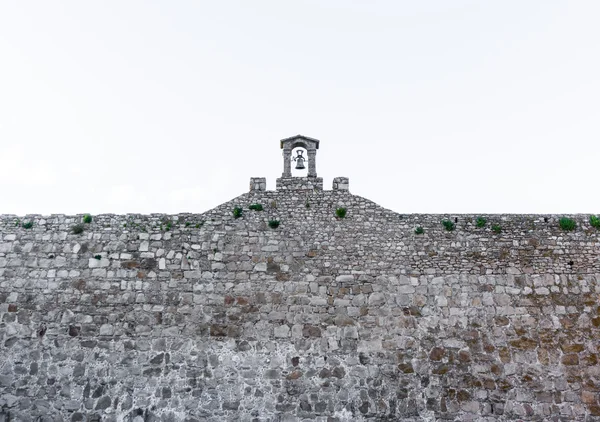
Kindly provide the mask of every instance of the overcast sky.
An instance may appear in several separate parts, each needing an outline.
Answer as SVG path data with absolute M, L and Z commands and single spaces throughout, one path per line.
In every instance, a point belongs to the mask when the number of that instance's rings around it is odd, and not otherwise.
M 334 176 L 349 176 L 351 191 L 401 213 L 583 213 L 600 213 L 600 1 L 483 1 L 354 1 L 350 0 L 286 1 L 0 1 L 0 214 L 203 212 L 247 191 L 250 176 L 265 176 L 271 190 L 283 169 L 279 139 L 299 134 L 321 139 L 316 168 L 329 190 Z

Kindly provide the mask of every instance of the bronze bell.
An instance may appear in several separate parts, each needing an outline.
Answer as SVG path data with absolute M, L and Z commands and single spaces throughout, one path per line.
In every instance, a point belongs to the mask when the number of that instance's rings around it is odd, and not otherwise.
M 301 170 L 305 169 L 304 162 L 305 158 L 302 155 L 303 151 L 301 150 L 297 150 L 298 156 L 294 158 L 294 161 L 297 163 L 295 169 L 300 170 Z

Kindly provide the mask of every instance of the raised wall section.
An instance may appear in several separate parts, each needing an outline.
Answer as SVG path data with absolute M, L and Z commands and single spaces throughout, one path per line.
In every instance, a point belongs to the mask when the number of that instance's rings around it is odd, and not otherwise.
M 474 215 L 400 215 L 343 190 L 308 193 L 255 190 L 201 215 L 99 215 L 79 235 L 71 232 L 82 216 L 34 216 L 31 230 L 16 225 L 16 216 L 0 216 L 0 420 L 205 421 L 297 421 L 424 420 L 487 421 L 520 420 L 600 421 L 600 233 L 586 224 L 587 216 L 574 216 L 579 226 L 573 233 L 559 230 L 556 216 L 521 215 L 487 216 L 487 227 L 476 228 Z M 457 218 L 456 229 L 447 233 L 439 221 Z M 337 207 L 347 207 L 346 219 L 335 218 Z M 233 206 L 245 208 L 241 218 L 232 217 Z M 247 210 L 251 203 L 262 203 L 264 211 Z M 498 222 L 503 231 L 496 235 L 490 227 Z M 269 228 L 268 220 L 280 220 L 279 228 Z M 416 225 L 425 228 L 422 236 L 414 233 Z

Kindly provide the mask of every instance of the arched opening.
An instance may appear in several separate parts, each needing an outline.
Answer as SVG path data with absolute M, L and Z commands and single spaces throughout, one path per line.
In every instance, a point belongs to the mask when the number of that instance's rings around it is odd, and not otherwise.
M 300 135 L 298 135 L 293 137 L 284 139 L 280 141 L 280 145 L 283 150 L 283 161 L 284 167 L 282 177 L 287 178 L 292 177 L 292 167 L 294 170 L 294 176 L 299 177 L 303 177 L 306 173 L 306 177 L 311 178 L 317 178 L 316 165 L 316 152 L 318 148 L 319 142 L 318 140 Z M 307 168 L 307 172 L 305 173 L 303 168 L 302 173 L 298 173 L 298 149 L 303 149 L 303 167 Z

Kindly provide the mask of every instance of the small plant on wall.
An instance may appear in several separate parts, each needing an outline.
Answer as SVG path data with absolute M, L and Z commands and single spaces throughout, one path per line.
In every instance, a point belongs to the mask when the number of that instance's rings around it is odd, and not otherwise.
M 233 215 L 236 219 L 241 217 L 243 213 L 243 212 L 242 208 L 239 207 L 235 207 L 233 210 Z
M 22 224 L 23 229 L 24 228 L 27 229 L 31 229 L 33 226 L 33 222 L 31 221 L 29 221 Z
M 72 227 L 72 233 L 75 234 L 79 234 L 83 233 L 84 229 L 84 228 L 83 224 L 77 224 Z
M 492 231 L 497 234 L 501 233 L 502 229 L 500 225 L 499 224 L 496 224 L 492 225 Z
M 560 217 L 559 224 L 560 228 L 566 231 L 571 231 L 575 230 L 576 226 L 576 224 L 574 220 L 566 217 L 562 217 L 561 219 Z
M 420 235 L 424 234 L 424 230 L 420 225 L 418 228 L 417 226 L 414 232 L 415 234 Z
M 279 227 L 280 223 L 280 221 L 278 220 L 269 220 L 268 223 L 269 227 L 273 229 L 275 229 Z
M 484 217 L 477 217 L 476 224 L 476 225 L 478 228 L 482 228 L 486 225 L 487 221 Z
M 442 224 L 447 231 L 453 231 L 455 228 L 455 223 L 450 220 L 444 220 L 443 219 Z
M 83 223 L 88 224 L 90 224 L 92 221 L 92 216 L 89 214 L 84 214 L 83 219 Z
M 343 207 L 341 207 L 336 209 L 336 217 L 342 219 L 346 217 L 347 209 Z
M 589 219 L 590 225 L 595 228 L 598 229 L 600 229 L 600 219 L 598 216 L 592 215 L 591 215 Z
M 249 207 L 250 210 L 261 211 L 263 211 L 263 207 L 262 204 L 251 204 Z

